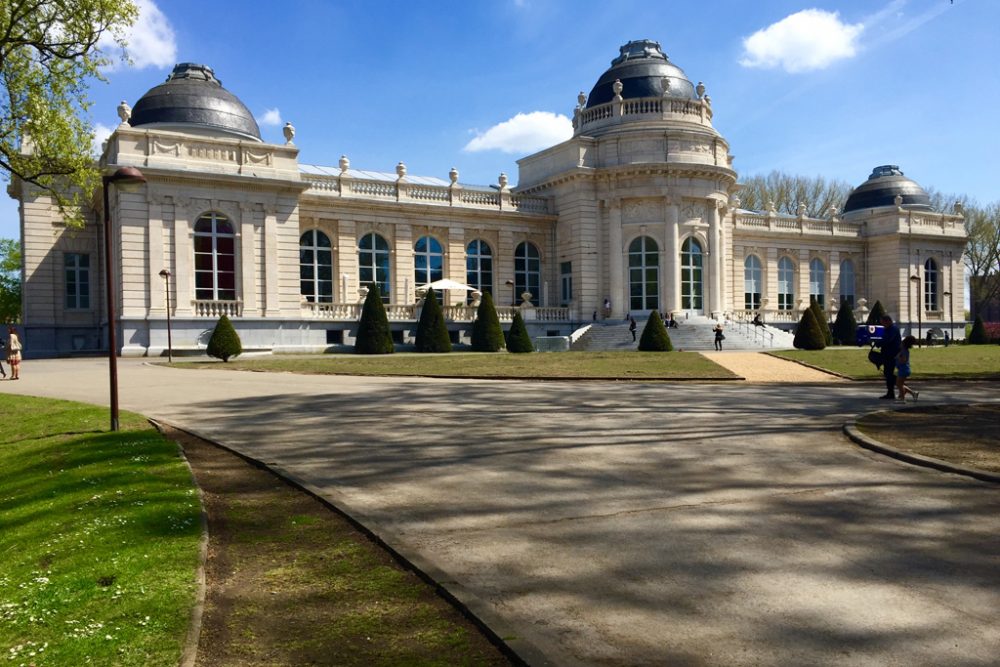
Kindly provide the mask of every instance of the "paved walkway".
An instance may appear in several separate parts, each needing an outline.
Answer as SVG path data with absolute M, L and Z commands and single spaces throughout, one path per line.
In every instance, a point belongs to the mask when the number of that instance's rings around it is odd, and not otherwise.
M 707 358 L 753 383 L 789 383 L 794 384 L 824 382 L 846 382 L 839 377 L 790 361 L 759 352 L 730 351 L 715 352 L 701 352 Z
M 298 476 L 427 570 L 535 665 L 996 665 L 1000 638 L 1000 494 L 996 486 L 900 464 L 856 447 L 839 433 L 844 420 L 881 405 L 874 384 L 834 383 L 804 385 L 760 384 L 503 382 L 331 377 L 166 369 L 126 360 L 120 365 L 122 406 L 182 425 Z M 101 360 L 28 361 L 20 382 L 0 382 L 0 390 L 96 402 L 107 401 L 106 367 Z M 967 382 L 943 387 L 932 394 L 956 402 L 983 396 L 985 386 Z

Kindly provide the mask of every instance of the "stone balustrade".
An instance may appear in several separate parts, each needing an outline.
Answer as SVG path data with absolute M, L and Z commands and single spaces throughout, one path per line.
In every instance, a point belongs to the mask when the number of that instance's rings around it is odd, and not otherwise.
M 549 204 L 547 198 L 515 194 L 508 189 L 494 189 L 466 188 L 456 183 L 449 185 L 412 184 L 403 179 L 395 181 L 387 181 L 356 177 L 348 174 L 332 175 L 309 173 L 301 173 L 301 178 L 309 187 L 306 194 L 347 198 L 388 201 L 429 205 L 510 211 L 526 214 L 549 215 Z
M 196 317 L 205 317 L 218 318 L 224 315 L 231 317 L 238 317 L 242 316 L 243 304 L 241 300 L 230 301 L 216 300 L 192 300 L 192 311 Z
M 621 122 L 649 120 L 654 121 L 678 120 L 711 126 L 712 110 L 708 103 L 701 100 L 693 100 L 664 97 L 651 97 L 609 102 L 579 111 L 573 120 L 574 129 L 579 132 L 585 129 L 591 130 Z
M 360 320 L 363 303 L 319 303 L 303 301 L 300 305 L 300 312 L 303 317 L 341 321 L 355 321 Z M 496 308 L 499 320 L 503 322 L 511 322 L 515 312 L 521 312 L 525 321 L 569 322 L 569 309 L 564 307 L 522 307 L 501 306 Z M 388 321 L 416 321 L 419 316 L 419 304 L 385 304 Z M 469 305 L 452 305 L 441 307 L 446 321 L 461 322 L 472 322 L 476 316 L 477 308 Z M 198 302 L 205 304 L 225 304 L 230 302 Z

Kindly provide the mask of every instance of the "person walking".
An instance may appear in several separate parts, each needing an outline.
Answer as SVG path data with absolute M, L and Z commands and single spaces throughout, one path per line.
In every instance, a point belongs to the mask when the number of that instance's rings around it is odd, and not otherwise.
M 629 322 L 629 330 L 632 336 L 633 342 L 637 341 L 636 340 L 636 336 L 637 324 L 635 318 L 630 315 L 628 316 Z
M 0 378 L 5 379 L 8 377 L 3 365 L 3 362 L 6 358 L 6 342 L 0 338 Z
M 889 315 L 884 315 L 881 321 L 884 329 L 880 345 L 881 358 L 886 388 L 886 393 L 879 398 L 887 400 L 895 398 L 896 379 L 895 374 L 896 358 L 901 348 L 901 333 Z
M 8 330 L 9 336 L 7 344 L 7 360 L 11 370 L 11 380 L 19 380 L 19 370 L 21 358 L 22 345 L 20 341 L 16 330 L 14 326 L 10 326 Z
M 716 351 L 722 351 L 723 347 L 722 343 L 725 337 L 721 323 L 720 323 L 713 329 L 714 335 L 714 343 Z
M 896 358 L 898 401 L 905 401 L 905 397 L 907 393 L 911 394 L 916 402 L 919 397 L 919 392 L 911 389 L 906 384 L 906 379 L 910 377 L 912 373 L 910 363 L 910 356 L 913 345 L 916 343 L 916 338 L 911 335 L 903 339 L 901 349 Z

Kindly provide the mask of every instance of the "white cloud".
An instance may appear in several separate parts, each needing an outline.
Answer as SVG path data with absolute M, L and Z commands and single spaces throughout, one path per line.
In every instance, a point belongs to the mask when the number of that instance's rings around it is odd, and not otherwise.
M 153 0 L 134 0 L 139 12 L 136 22 L 125 33 L 128 55 L 137 69 L 149 67 L 162 68 L 170 67 L 177 62 L 177 48 L 173 29 L 169 21 Z M 117 48 L 111 35 L 105 34 L 99 43 L 99 47 L 108 54 L 115 54 Z M 116 58 L 110 67 L 113 71 L 123 65 Z
M 528 153 L 552 146 L 570 138 L 573 132 L 571 120 L 566 116 L 549 112 L 536 111 L 528 113 L 519 113 L 509 120 L 502 122 L 475 136 L 462 150 L 469 152 L 475 152 L 491 150 L 497 150 L 507 153 Z
M 282 120 L 279 108 L 272 108 L 270 109 L 266 109 L 264 113 L 256 118 L 258 124 L 268 126 L 278 126 L 282 124 Z
M 790 15 L 744 39 L 744 54 L 740 61 L 743 66 L 769 69 L 779 67 L 791 73 L 822 69 L 841 59 L 850 58 L 856 54 L 858 39 L 864 29 L 864 24 L 846 24 L 841 21 L 837 12 L 828 12 L 816 9 L 807 9 Z
M 96 123 L 93 129 L 94 131 L 94 138 L 92 144 L 92 152 L 97 158 L 103 153 L 103 143 L 110 137 L 114 129 L 100 123 Z

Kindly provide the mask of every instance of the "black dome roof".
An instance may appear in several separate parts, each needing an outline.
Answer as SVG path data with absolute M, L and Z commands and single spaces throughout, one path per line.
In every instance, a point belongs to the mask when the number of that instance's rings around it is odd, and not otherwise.
M 257 140 L 261 139 L 257 122 L 244 104 L 234 95 L 223 88 L 210 67 L 192 63 L 182 63 L 176 65 L 166 82 L 153 88 L 140 98 L 135 105 L 129 122 L 134 127 L 146 125 L 171 126 L 198 126 Z
M 930 198 L 920 185 L 911 179 L 905 177 L 897 165 L 883 165 L 875 168 L 867 180 L 851 192 L 842 211 L 846 213 L 857 210 L 895 205 L 896 195 L 903 197 L 901 207 L 918 210 L 931 210 Z
M 587 108 L 613 101 L 614 95 L 612 87 L 616 79 L 621 81 L 623 88 L 621 93 L 623 98 L 661 97 L 664 92 L 664 80 L 669 81 L 668 96 L 689 99 L 697 99 L 694 86 L 681 69 L 669 61 L 668 57 L 662 51 L 659 43 L 651 40 L 634 40 L 620 47 L 620 55 L 612 61 L 611 66 L 600 78 L 591 91 L 587 101 Z

